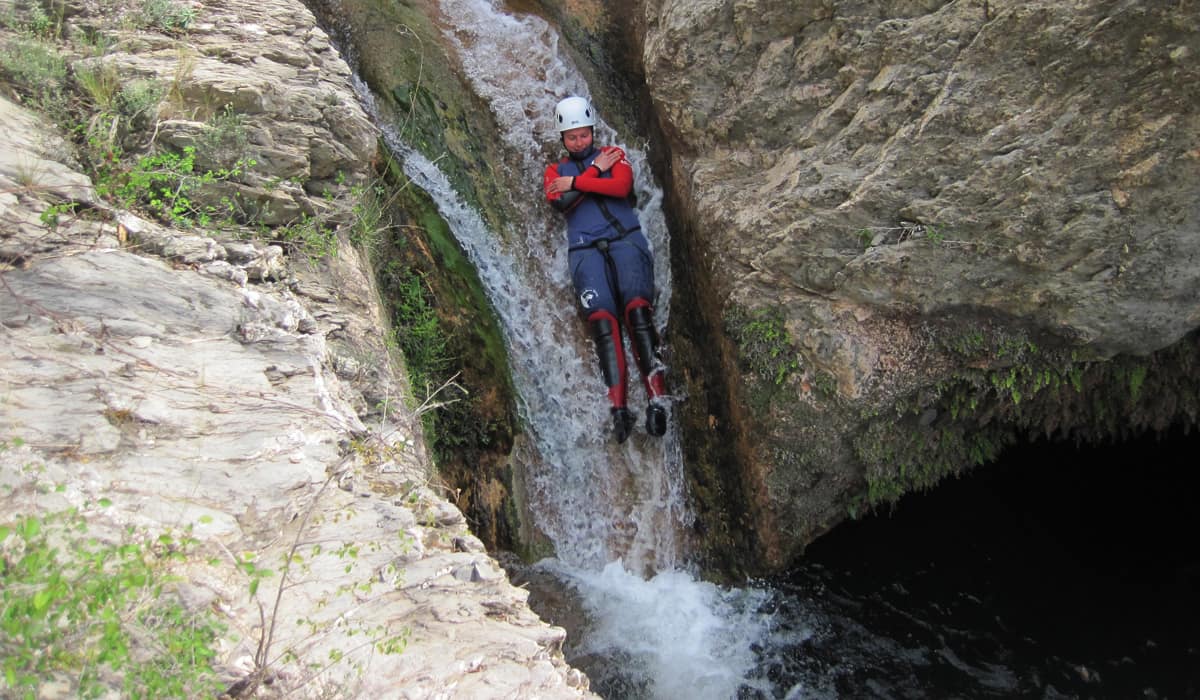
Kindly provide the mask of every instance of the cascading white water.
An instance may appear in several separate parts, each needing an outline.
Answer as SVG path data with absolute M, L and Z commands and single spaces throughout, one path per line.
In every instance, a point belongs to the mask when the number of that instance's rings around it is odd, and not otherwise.
M 670 568 L 678 557 L 675 533 L 686 513 L 678 481 L 654 463 L 679 471 L 678 442 L 672 437 L 661 440 L 640 436 L 619 447 L 610 443 L 603 387 L 590 361 L 592 352 L 571 309 L 572 295 L 557 271 L 539 261 L 517 259 L 503 248 L 475 211 L 464 205 L 443 173 L 430 161 L 402 144 L 392 145 L 403 156 L 405 173 L 435 199 L 443 216 L 477 270 L 502 323 L 526 429 L 534 438 L 536 451 L 526 456 L 531 506 L 540 527 L 554 542 L 558 558 L 580 568 L 597 568 L 618 558 L 632 567 Z
M 631 571 L 655 571 L 677 567 L 682 562 L 678 532 L 690 519 L 683 495 L 678 431 L 672 429 L 660 440 L 640 433 L 624 445 L 614 445 L 609 434 L 608 406 L 587 334 L 576 313 L 567 268 L 564 228 L 561 217 L 546 205 L 541 189 L 543 168 L 561 153 L 551 115 L 556 101 L 570 94 L 588 94 L 577 70 L 558 51 L 558 35 L 539 17 L 509 15 L 487 1 L 444 0 L 440 5 L 448 37 L 457 48 L 465 73 L 477 93 L 489 102 L 513 162 L 506 163 L 504 187 L 529 213 L 506 238 L 507 250 L 499 250 L 498 237 L 485 229 L 477 217 L 454 227 L 468 253 L 476 262 L 506 331 L 523 417 L 537 447 L 537 464 L 527 466 L 531 506 L 541 530 L 554 542 L 558 558 L 572 566 L 595 569 L 620 558 Z M 643 150 L 620 143 L 616 133 L 601 120 L 596 129 L 597 142 L 622 145 L 634 167 L 643 229 L 656 255 L 656 320 L 664 331 L 670 292 L 670 271 L 660 189 L 654 184 Z M 492 274 L 486 256 L 524 257 L 520 266 L 508 265 Z M 634 371 L 630 389 L 632 407 L 644 398 Z
M 600 402 L 604 392 L 598 381 L 583 381 L 583 388 L 569 385 L 595 373 L 588 363 L 590 348 L 563 335 L 561 324 L 577 333 L 573 317 L 555 314 L 540 321 L 527 321 L 527 313 L 550 300 L 539 298 L 535 288 L 521 284 L 522 264 L 499 248 L 476 213 L 462 204 L 445 176 L 424 157 L 400 144 L 392 145 L 404 156 L 406 174 L 434 197 L 441 212 L 476 267 L 501 316 L 510 352 L 528 353 L 512 365 L 526 420 L 547 422 L 534 431 L 541 454 L 524 454 L 531 481 L 542 486 L 532 507 L 544 531 L 553 536 L 559 556 L 541 565 L 577 590 L 596 623 L 583 646 L 592 654 L 623 657 L 624 674 L 638 679 L 653 697 L 729 698 L 745 685 L 757 662 L 753 650 L 770 629 L 771 619 L 758 612 L 768 595 L 758 590 L 723 590 L 671 566 L 658 566 L 647 580 L 632 562 L 664 561 L 663 553 L 675 553 L 682 501 L 679 475 L 668 470 L 667 455 L 678 461 L 678 445 L 647 437 L 641 445 L 616 448 L 607 434 L 595 429 L 608 416 L 571 405 L 575 401 Z M 627 485 L 616 484 L 623 468 Z M 523 324 L 515 329 L 507 324 L 513 319 Z
M 662 697 L 730 698 L 747 686 L 756 662 L 753 650 L 769 632 L 770 618 L 758 612 L 767 594 L 753 590 L 723 590 L 689 575 L 682 534 L 693 522 L 686 501 L 679 432 L 673 423 L 661 439 L 640 431 L 621 446 L 611 438 L 607 402 L 589 337 L 577 314 L 568 273 L 564 222 L 544 201 L 541 172 L 562 153 L 551 117 L 555 103 L 565 96 L 590 94 L 579 72 L 558 49 L 558 33 L 540 17 L 510 14 L 490 0 L 442 0 L 440 7 L 447 38 L 457 48 L 467 79 L 491 107 L 510 161 L 493 165 L 514 201 L 524 203 L 528 215 L 500 235 L 465 203 L 436 164 L 406 145 L 394 130 L 381 123 L 390 148 L 402 157 L 406 174 L 429 194 L 476 269 L 502 325 L 525 430 L 532 441 L 517 453 L 526 474 L 529 508 L 540 530 L 554 543 L 556 556 L 541 566 L 577 589 L 594 623 L 583 646 L 594 655 L 621 658 L 621 675 L 643 695 Z M 664 334 L 671 291 L 668 233 L 661 207 L 662 191 L 654 182 L 644 149 L 625 144 L 602 119 L 596 129 L 596 143 L 620 145 L 633 165 L 642 226 L 656 255 L 656 321 Z M 645 397 L 635 370 L 630 385 L 631 407 L 643 408 Z M 371 110 L 370 91 L 360 89 Z

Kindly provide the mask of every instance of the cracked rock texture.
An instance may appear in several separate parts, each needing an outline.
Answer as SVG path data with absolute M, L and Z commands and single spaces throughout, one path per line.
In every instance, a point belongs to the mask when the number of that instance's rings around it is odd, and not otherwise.
M 276 245 L 178 230 L 111 207 L 70 157 L 71 149 L 48 121 L 5 96 L 0 101 L 0 356 L 0 506 L 6 519 L 79 507 L 95 535 L 118 540 L 129 526 L 137 533 L 185 532 L 198 540 L 191 557 L 174 567 L 182 580 L 171 592 L 191 607 L 214 609 L 230 631 L 221 642 L 216 666 L 229 687 L 253 673 L 257 646 L 270 633 L 272 661 L 258 696 L 398 698 L 590 697 L 587 678 L 562 661 L 563 630 L 540 621 L 438 486 L 421 442 L 419 417 L 400 409 L 408 389 L 384 342 L 387 325 L 366 263 L 341 231 L 338 252 L 310 265 Z M 217 105 L 228 104 L 240 115 L 260 165 L 230 185 L 256 207 L 263 225 L 329 212 L 330 201 L 369 177 L 377 134 L 353 96 L 349 71 L 303 5 L 285 0 L 258 2 L 210 2 L 197 6 L 198 23 L 183 37 L 119 30 L 118 47 L 100 60 L 109 61 L 126 80 L 151 76 L 177 83 L 179 101 L 164 106 L 158 140 L 178 146 L 190 143 Z M 69 32 L 105 23 L 83 5 L 69 8 Z M 401 653 L 374 652 L 366 640 L 404 639 Z M 253 589 L 242 562 L 273 571 Z M 54 226 L 42 219 L 51 206 L 74 203 Z M 284 566 L 294 549 L 300 554 L 275 605 Z
M 707 436 L 715 446 L 738 439 L 739 483 L 748 491 L 762 553 L 778 565 L 849 513 L 881 479 L 903 480 L 892 463 L 873 463 L 863 455 L 864 416 L 925 412 L 947 383 L 977 372 L 1006 370 L 1018 360 L 1001 352 L 1009 340 L 1101 362 L 1119 355 L 1144 356 L 1177 343 L 1200 325 L 1200 147 L 1200 13 L 1194 2 L 862 0 L 645 0 L 633 14 L 634 42 L 654 115 L 667 141 L 666 177 L 676 220 L 681 272 L 705 321 L 691 332 L 710 344 L 689 353 L 698 358 L 724 346 L 721 365 L 710 370 L 730 402 L 724 413 L 694 417 L 693 441 Z M 796 357 L 765 382 L 754 378 L 754 340 L 736 320 L 758 312 L 776 313 L 788 342 L 766 359 Z

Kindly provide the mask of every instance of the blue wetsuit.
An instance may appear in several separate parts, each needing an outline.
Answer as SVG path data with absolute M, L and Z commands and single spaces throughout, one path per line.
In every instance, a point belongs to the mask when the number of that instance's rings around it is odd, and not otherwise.
M 582 155 L 571 155 L 546 168 L 544 179 L 548 201 L 566 216 L 570 271 L 578 304 L 590 325 L 615 418 L 625 420 L 615 413 L 622 410 L 626 417 L 626 367 L 621 332 L 622 326 L 629 329 L 636 362 L 642 375 L 648 397 L 652 399 L 665 395 L 664 371 L 658 359 L 658 337 L 653 325 L 654 262 L 632 201 L 633 171 L 620 149 L 591 147 Z M 665 427 L 661 406 L 655 406 L 653 415 L 648 411 L 648 431 L 660 436 Z M 602 172 L 594 162 L 601 153 L 616 150 L 620 157 L 608 171 Z M 570 193 L 548 192 L 551 181 L 564 176 L 574 178 Z M 618 440 L 624 440 L 622 429 L 618 427 Z
M 630 302 L 650 304 L 654 294 L 654 276 L 653 259 L 630 198 L 632 187 L 632 170 L 624 158 L 602 175 L 592 163 L 603 150 L 593 148 L 584 158 L 567 157 L 547 168 L 546 180 L 564 176 L 575 177 L 575 191 L 560 196 L 569 202 L 565 209 L 568 226 L 569 264 L 577 302 L 589 321 L 595 311 L 606 311 L 614 319 L 621 318 Z M 607 251 L 612 260 L 611 266 L 599 246 L 607 245 Z

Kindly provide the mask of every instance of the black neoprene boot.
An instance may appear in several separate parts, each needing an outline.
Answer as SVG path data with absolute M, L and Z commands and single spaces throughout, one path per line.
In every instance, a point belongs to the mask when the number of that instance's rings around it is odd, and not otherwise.
M 613 431 L 618 444 L 624 443 L 633 432 L 633 427 L 636 422 L 634 415 L 626 408 L 612 408 L 611 412 L 613 420 Z
M 666 393 L 664 376 L 665 372 L 659 357 L 659 339 L 654 325 L 652 308 L 643 304 L 628 308 L 626 318 L 630 330 L 631 344 L 635 359 L 643 379 L 649 401 L 646 416 L 646 430 L 650 435 L 661 436 L 666 432 L 667 416 L 664 397 Z
M 625 442 L 633 430 L 636 419 L 626 406 L 626 373 L 619 326 L 611 315 L 605 314 L 590 319 L 590 324 L 601 374 L 608 389 L 608 397 L 612 406 L 611 410 L 614 434 L 619 444 Z
M 653 436 L 661 436 L 666 432 L 667 420 L 667 415 L 665 407 L 659 403 L 655 402 L 651 402 L 647 407 L 646 418 L 646 429 L 649 434 Z

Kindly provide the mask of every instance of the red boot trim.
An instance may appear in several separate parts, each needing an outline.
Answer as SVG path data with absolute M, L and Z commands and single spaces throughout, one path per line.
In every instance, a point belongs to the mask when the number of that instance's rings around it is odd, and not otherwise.
M 665 379 L 663 371 L 656 371 L 650 376 L 644 379 L 644 381 L 648 397 L 652 399 L 666 395 Z
M 627 378 L 628 374 L 620 323 L 612 314 L 604 310 L 597 310 L 587 317 L 587 322 L 597 322 L 610 324 L 614 348 L 614 356 L 617 372 L 616 384 L 608 386 L 607 396 L 613 408 L 624 408 L 627 404 Z M 609 379 L 601 377 L 606 383 Z

